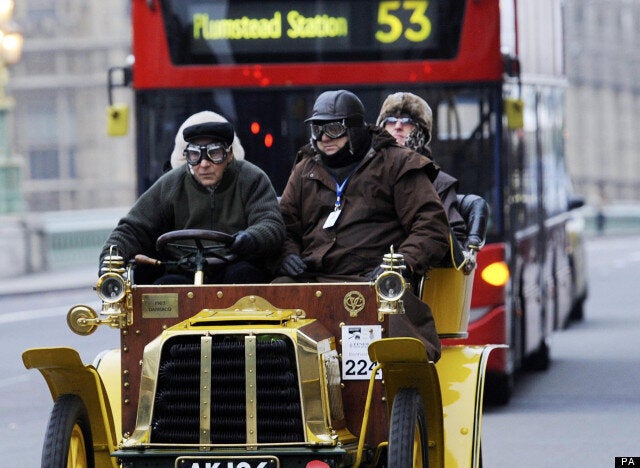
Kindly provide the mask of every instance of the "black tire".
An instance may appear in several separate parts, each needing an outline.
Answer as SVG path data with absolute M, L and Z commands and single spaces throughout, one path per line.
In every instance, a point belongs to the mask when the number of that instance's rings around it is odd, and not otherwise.
M 487 372 L 485 377 L 484 400 L 484 404 L 491 406 L 504 406 L 508 404 L 512 395 L 514 387 L 514 378 L 513 374 L 493 372 Z
M 417 390 L 412 388 L 404 388 L 399 390 L 395 397 L 392 408 L 389 433 L 388 456 L 388 467 L 401 468 L 428 468 L 429 464 L 428 453 L 427 424 L 425 411 L 421 396 Z
M 524 369 L 528 371 L 535 371 L 539 372 L 548 370 L 551 364 L 550 349 L 543 337 L 538 347 L 535 351 L 525 358 L 524 365 Z
M 94 468 L 94 458 L 91 428 L 87 410 L 81 398 L 72 394 L 63 394 L 56 399 L 51 413 L 46 431 L 42 455 L 42 468 Z
M 575 304 L 574 304 L 570 313 L 568 322 L 580 322 L 584 320 L 584 298 L 580 298 L 582 299 L 577 300 Z

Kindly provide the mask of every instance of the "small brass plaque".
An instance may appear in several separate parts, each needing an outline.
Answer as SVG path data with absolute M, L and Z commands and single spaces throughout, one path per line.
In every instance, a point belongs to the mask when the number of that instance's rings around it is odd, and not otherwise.
M 142 299 L 142 314 L 143 318 L 176 318 L 179 316 L 178 309 L 178 293 L 161 293 L 159 294 L 143 294 Z

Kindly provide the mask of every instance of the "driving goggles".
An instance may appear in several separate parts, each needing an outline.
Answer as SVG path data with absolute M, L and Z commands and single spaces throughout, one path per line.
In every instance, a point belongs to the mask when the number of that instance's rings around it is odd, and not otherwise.
M 385 118 L 382 122 L 383 126 L 390 125 L 396 125 L 399 121 L 403 126 L 406 125 L 415 125 L 415 123 L 413 119 L 409 117 L 391 117 L 393 116 Z
M 188 164 L 194 166 L 198 165 L 205 156 L 211 163 L 218 165 L 223 163 L 227 158 L 229 150 L 224 144 L 216 143 L 212 143 L 205 145 L 200 145 L 192 143 L 189 143 L 183 153 Z
M 332 139 L 336 139 L 344 136 L 347 132 L 348 128 L 344 122 L 339 121 L 335 121 L 322 124 L 317 124 L 312 122 L 310 125 L 312 138 L 316 140 L 320 139 L 324 133 L 328 138 Z

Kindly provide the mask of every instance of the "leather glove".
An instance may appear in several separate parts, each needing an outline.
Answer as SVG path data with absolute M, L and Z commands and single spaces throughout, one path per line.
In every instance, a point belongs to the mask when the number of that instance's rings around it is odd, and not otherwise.
M 372 271 L 365 275 L 370 281 L 375 281 L 379 275 L 381 275 L 386 270 L 380 266 L 378 266 Z M 407 265 L 406 268 L 400 272 L 401 274 L 406 280 L 411 281 L 413 276 L 412 269 Z
M 230 250 L 234 253 L 241 256 L 245 256 L 251 254 L 256 253 L 258 246 L 255 236 L 250 233 L 246 231 L 241 230 L 235 234 L 235 238 L 231 246 L 230 245 Z
M 377 266 L 375 269 L 365 275 L 370 281 L 375 281 L 377 277 L 385 271 L 381 266 Z
M 293 277 L 297 277 L 307 270 L 307 265 L 301 257 L 295 254 L 288 254 L 284 259 L 280 267 L 280 272 L 287 275 Z
M 475 235 L 469 235 L 465 242 L 464 241 L 464 246 L 465 250 L 469 250 L 471 248 L 478 250 L 480 249 L 482 242 L 481 238 L 479 236 Z

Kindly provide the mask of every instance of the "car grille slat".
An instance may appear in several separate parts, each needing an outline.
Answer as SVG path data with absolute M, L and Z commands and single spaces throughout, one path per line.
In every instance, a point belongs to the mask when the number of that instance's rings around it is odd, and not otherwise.
M 200 417 L 201 335 L 172 336 L 164 345 L 161 357 L 151 429 L 151 443 L 201 443 L 200 432 Z M 256 335 L 255 361 L 257 413 L 257 442 L 265 443 L 304 442 L 304 435 L 301 400 L 299 391 L 294 344 L 286 335 L 264 335 Z M 241 334 L 211 335 L 210 434 L 210 444 L 247 444 L 247 416 L 245 362 L 245 335 Z

